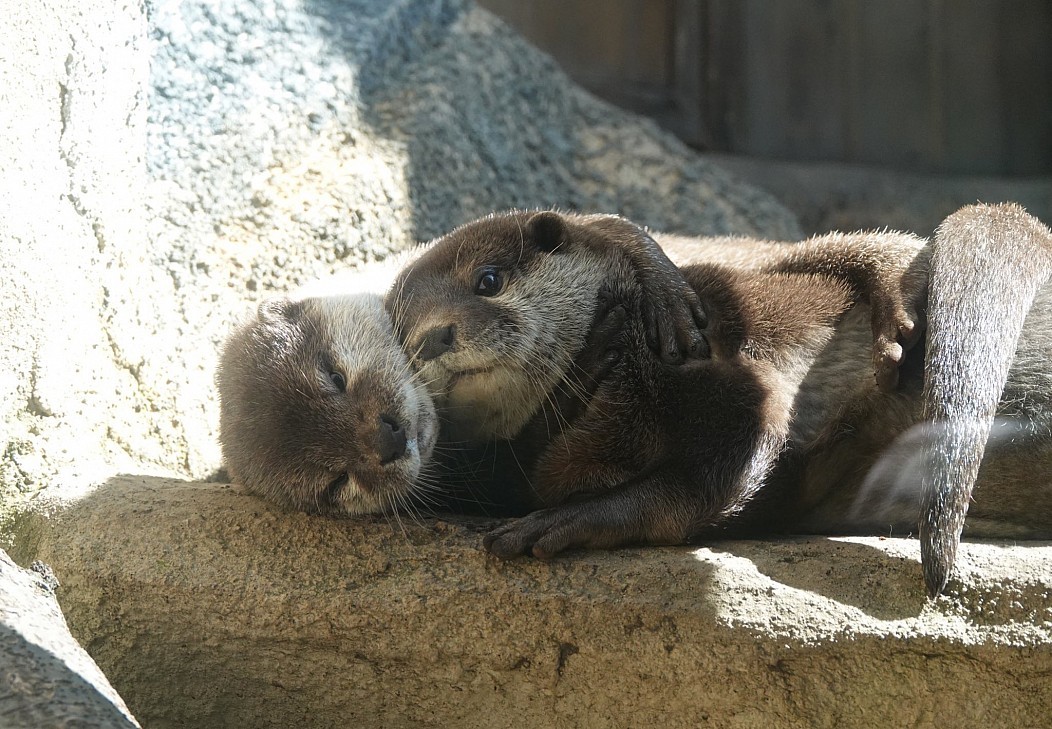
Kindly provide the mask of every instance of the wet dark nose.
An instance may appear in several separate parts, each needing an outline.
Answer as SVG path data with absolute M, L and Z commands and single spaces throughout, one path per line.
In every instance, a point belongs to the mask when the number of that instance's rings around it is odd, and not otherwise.
M 424 334 L 416 347 L 418 359 L 425 361 L 430 361 L 451 350 L 455 340 L 455 325 L 448 325 L 433 328 Z
M 388 415 L 380 415 L 379 420 L 376 441 L 376 449 L 382 466 L 402 457 L 406 452 L 407 441 L 405 430 L 397 420 Z

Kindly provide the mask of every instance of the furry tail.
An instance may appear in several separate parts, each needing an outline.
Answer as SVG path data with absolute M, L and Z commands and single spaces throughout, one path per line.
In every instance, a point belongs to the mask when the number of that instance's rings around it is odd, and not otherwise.
M 1038 289 L 1048 280 L 1052 269 L 1052 233 L 1016 204 L 968 206 L 950 216 L 940 226 L 933 241 L 929 290 L 924 412 L 926 422 L 942 423 L 924 449 L 923 509 L 920 531 L 923 570 L 929 595 L 934 596 L 943 590 L 950 575 L 979 467 L 1024 322 Z

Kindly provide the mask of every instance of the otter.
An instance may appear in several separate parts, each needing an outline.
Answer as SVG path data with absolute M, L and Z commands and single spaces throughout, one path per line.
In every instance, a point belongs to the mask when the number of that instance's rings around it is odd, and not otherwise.
M 264 301 L 255 313 L 234 330 L 223 345 L 216 379 L 220 398 L 220 441 L 225 462 L 232 478 L 260 496 L 295 509 L 324 514 L 352 514 L 438 508 L 487 513 L 523 513 L 519 502 L 502 495 L 491 503 L 487 496 L 495 479 L 507 483 L 503 469 L 480 469 L 480 458 L 501 459 L 485 449 L 476 452 L 456 443 L 439 447 L 439 418 L 428 388 L 435 385 L 413 371 L 395 335 L 382 298 L 398 268 L 418 254 L 412 252 L 361 272 L 312 284 L 293 295 Z M 695 294 L 651 239 L 628 239 L 620 253 L 633 262 L 635 279 L 650 305 L 641 314 L 646 323 L 646 341 L 670 367 L 696 351 L 704 342 L 699 332 L 704 315 Z
M 537 412 L 540 401 L 567 373 L 589 330 L 596 292 L 593 283 L 602 270 L 631 281 L 642 293 L 639 309 L 642 343 L 660 354 L 664 363 L 677 366 L 708 346 L 701 332 L 708 322 L 696 294 L 656 242 L 633 223 L 614 215 L 590 215 L 574 243 L 575 256 L 558 256 L 559 265 L 532 254 L 538 226 L 549 220 L 560 226 L 562 218 L 556 213 L 535 218 L 530 228 L 524 215 L 495 214 L 456 229 L 453 234 L 431 242 L 425 252 L 405 267 L 386 297 L 387 309 L 395 321 L 416 320 L 415 328 L 427 335 L 401 340 L 413 362 L 439 363 L 421 372 L 444 416 L 443 434 L 451 441 L 475 445 L 516 435 Z M 469 249 L 485 252 L 486 263 L 464 267 L 461 282 L 479 302 L 499 296 L 502 306 L 490 317 L 446 319 L 445 281 L 436 277 L 436 290 L 427 290 L 426 277 L 409 275 L 421 264 L 429 268 L 435 252 L 456 257 L 460 239 L 470 240 Z M 538 313 L 548 310 L 580 314 L 547 320 Z M 536 285 L 516 286 L 507 276 L 527 277 Z M 464 346 L 475 338 L 486 344 L 478 347 Z M 553 239 L 551 253 L 558 252 L 559 241 Z
M 216 380 L 220 397 L 220 438 L 224 460 L 232 479 L 247 486 L 254 493 L 285 506 L 315 513 L 348 513 L 386 512 L 407 504 L 427 486 L 426 472 L 437 440 L 438 422 L 432 399 L 396 341 L 381 295 L 397 269 L 392 268 L 386 278 L 376 271 L 342 284 L 343 293 L 306 289 L 292 296 L 267 300 L 228 336 L 222 351 Z
M 623 256 L 604 254 L 596 238 L 618 241 L 647 233 L 626 221 L 551 213 L 512 213 L 465 226 L 439 241 L 402 273 L 386 300 L 400 338 L 423 377 L 437 383 L 456 432 L 468 439 L 505 438 L 527 478 L 538 511 L 498 528 L 484 539 L 485 547 L 502 558 L 528 553 L 544 559 L 570 547 L 602 548 L 632 543 L 674 544 L 738 533 L 766 534 L 787 530 L 832 533 L 912 532 L 923 506 L 919 487 L 901 488 L 894 469 L 876 468 L 898 439 L 938 417 L 943 396 L 932 384 L 925 390 L 925 372 L 944 370 L 969 381 L 958 351 L 970 345 L 971 332 L 950 306 L 941 305 L 927 323 L 949 347 L 912 346 L 921 341 L 928 272 L 952 268 L 951 280 L 975 282 L 961 253 L 928 259 L 935 251 L 963 251 L 968 230 L 988 231 L 994 252 L 1021 237 L 1037 252 L 1008 256 L 1043 261 L 1049 249 L 1048 230 L 1012 207 L 975 206 L 947 222 L 930 246 L 914 236 L 891 233 L 828 236 L 800 244 L 713 240 L 680 269 L 704 305 L 708 321 L 702 354 L 673 369 L 649 356 L 639 312 L 643 297 Z M 1052 534 L 1047 484 L 1036 499 L 1025 487 L 1035 472 L 1011 465 L 1010 450 L 991 441 L 985 456 L 991 466 L 977 475 L 983 497 L 971 506 L 970 535 L 1043 537 Z M 1050 310 L 1040 271 L 1029 288 L 1039 292 L 1036 318 L 1017 331 L 1036 333 L 1019 352 L 998 412 L 1023 419 L 1036 438 L 1049 418 L 1047 344 L 1038 334 Z M 941 592 L 953 560 L 954 528 L 969 504 L 959 493 L 948 500 L 949 522 L 931 528 L 940 547 L 923 549 L 929 594 Z M 1001 278 L 964 288 L 987 307 L 1014 274 L 1000 270 Z M 736 266 L 711 261 L 721 246 L 752 249 Z M 966 384 L 957 388 L 987 404 L 999 374 L 995 370 L 974 391 Z M 1017 318 L 993 316 L 981 319 L 995 336 L 1012 333 Z M 924 497 L 926 515 L 944 500 L 947 486 L 937 480 Z M 1048 435 L 1038 440 L 1038 463 L 1049 464 Z M 966 428 L 966 439 L 982 453 L 985 438 Z M 935 435 L 931 451 L 958 454 Z M 667 246 L 674 250 L 686 241 L 670 237 Z M 952 415 L 946 432 L 960 431 Z M 604 335 L 588 342 L 589 328 Z

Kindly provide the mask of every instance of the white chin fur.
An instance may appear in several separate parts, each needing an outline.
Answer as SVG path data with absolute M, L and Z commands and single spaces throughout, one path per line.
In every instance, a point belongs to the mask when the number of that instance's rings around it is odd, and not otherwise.
M 544 395 L 515 371 L 503 367 L 498 367 L 476 376 L 468 375 L 456 380 L 445 401 L 447 420 L 459 438 L 471 440 L 487 440 L 494 437 L 512 437 L 518 433 L 537 409 L 539 398 Z

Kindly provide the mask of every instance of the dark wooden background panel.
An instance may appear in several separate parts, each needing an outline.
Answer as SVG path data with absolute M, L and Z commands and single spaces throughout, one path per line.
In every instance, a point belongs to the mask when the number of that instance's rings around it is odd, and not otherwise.
M 793 160 L 860 162 L 911 170 L 1004 174 L 1052 173 L 1052 2 L 1048 0 L 970 0 L 776 0 L 480 0 L 540 46 L 555 56 L 578 81 L 606 99 L 654 117 L 692 144 L 702 148 Z
M 484 0 L 482 4 L 503 18 L 535 44 L 553 54 L 568 73 L 588 88 L 644 105 L 666 97 L 671 84 L 668 40 L 672 31 L 672 0 L 610 0 L 600 3 L 576 2 L 561 0 Z
M 740 27 L 725 29 L 741 48 L 742 69 L 734 74 L 742 80 L 733 93 L 741 98 L 743 112 L 742 123 L 731 129 L 730 149 L 747 149 L 764 156 L 794 156 L 806 150 L 820 158 L 837 158 L 845 155 L 845 114 L 850 102 L 847 86 L 850 56 L 843 22 L 844 8 L 828 3 L 815 4 L 809 0 L 785 0 L 775 3 L 741 2 Z M 734 0 L 718 0 L 725 4 L 733 4 Z
M 937 131 L 938 82 L 933 72 L 931 62 L 939 33 L 928 2 L 894 0 L 880 3 L 852 2 L 854 8 L 847 31 L 851 39 L 847 46 L 851 71 L 847 78 L 848 102 L 845 112 L 845 151 L 842 158 L 906 167 L 937 166 L 942 156 L 938 149 L 941 135 Z

